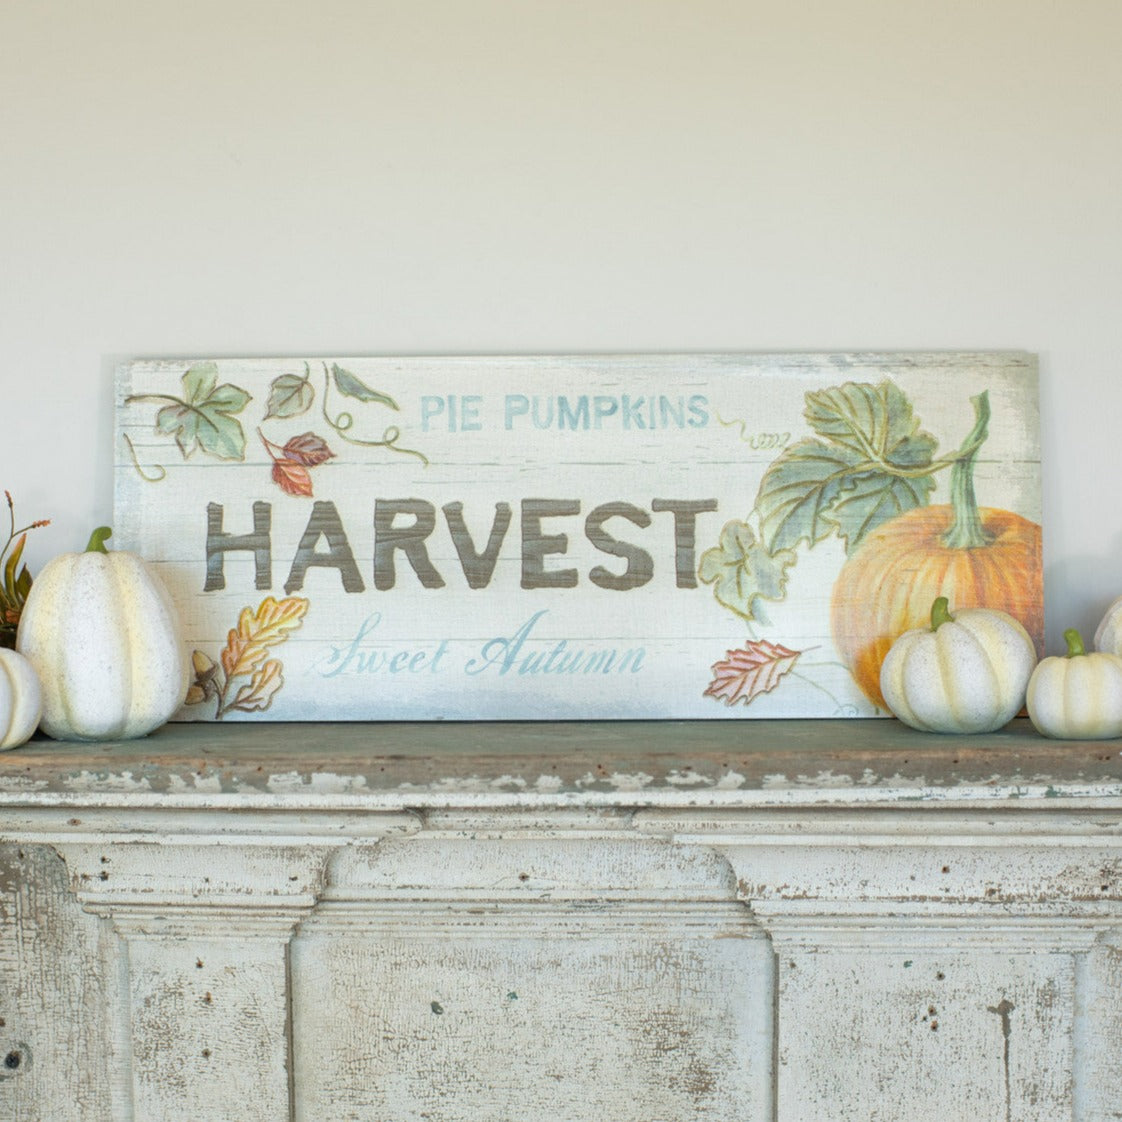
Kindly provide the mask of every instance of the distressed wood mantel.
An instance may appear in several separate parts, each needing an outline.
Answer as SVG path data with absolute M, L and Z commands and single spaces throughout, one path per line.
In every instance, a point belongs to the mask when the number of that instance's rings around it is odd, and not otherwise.
M 1047 742 L 1021 721 L 997 735 L 951 738 L 914 733 L 892 721 L 169 725 L 144 741 L 95 745 L 37 740 L 0 758 L 0 1121 L 409 1122 L 768 1120 L 976 1119 L 1101 1122 L 1122 1117 L 1122 742 Z

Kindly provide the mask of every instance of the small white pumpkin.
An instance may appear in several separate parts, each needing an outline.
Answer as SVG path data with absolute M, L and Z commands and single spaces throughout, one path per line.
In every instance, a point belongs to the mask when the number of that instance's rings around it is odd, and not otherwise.
M 1036 661 L 1035 647 L 1023 624 L 1003 611 L 982 608 L 964 609 L 951 616 L 946 597 L 938 597 L 932 606 L 931 627 L 908 630 L 893 643 L 882 665 L 880 683 L 883 696 L 893 714 L 909 726 L 924 731 L 947 733 L 983 733 L 995 731 L 1009 722 L 1024 705 L 1026 689 Z
M 38 677 L 30 662 L 16 651 L 0 647 L 0 750 L 14 748 L 26 742 L 38 726 L 42 710 L 42 695 Z
M 1094 638 L 1094 646 L 1097 651 L 1109 653 L 1122 656 L 1122 597 L 1118 597 L 1108 608 L 1096 630 Z
M 1054 656 L 1043 659 L 1034 672 L 1028 688 L 1027 705 L 1031 722 L 1042 735 L 1062 739 L 1102 739 L 1122 736 L 1122 657 L 1108 652 L 1086 652 L 1079 631 L 1070 629 L 1063 633 L 1068 650 L 1066 656 Z
M 111 532 L 103 526 L 93 533 L 86 552 L 59 555 L 44 566 L 27 596 L 17 634 L 17 648 L 37 670 L 43 692 L 42 730 L 57 739 L 97 740 L 126 739 L 145 735 L 166 722 L 184 700 L 189 682 L 189 663 L 173 604 L 164 584 L 140 557 L 125 551 L 106 552 L 104 542 Z

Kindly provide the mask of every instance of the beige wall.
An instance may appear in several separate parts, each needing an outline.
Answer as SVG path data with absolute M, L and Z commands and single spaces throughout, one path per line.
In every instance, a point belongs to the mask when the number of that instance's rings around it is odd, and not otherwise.
M 15 493 L 20 515 L 56 519 L 35 541 L 31 562 L 85 543 L 89 527 L 112 516 L 111 370 L 124 356 L 519 351 L 1022 348 L 1041 354 L 1049 637 L 1072 623 L 1091 629 L 1106 602 L 1122 591 L 1122 124 L 1122 5 L 1110 0 L 748 2 L 419 0 L 0 0 L 0 485 Z

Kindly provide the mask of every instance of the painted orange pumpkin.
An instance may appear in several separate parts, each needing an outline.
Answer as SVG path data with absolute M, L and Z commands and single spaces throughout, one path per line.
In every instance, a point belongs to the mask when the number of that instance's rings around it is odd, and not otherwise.
M 833 588 L 831 618 L 835 645 L 863 693 L 878 707 L 886 708 L 879 683 L 881 665 L 891 645 L 904 631 L 926 625 L 934 598 L 945 596 L 960 609 L 981 607 L 1002 610 L 1020 621 L 1035 643 L 1039 657 L 1043 649 L 1042 548 L 1041 526 L 1010 511 L 988 508 L 977 508 L 985 543 L 967 547 L 947 545 L 947 536 L 955 521 L 955 508 L 950 505 L 918 507 L 890 520 L 870 533 L 845 563 Z
M 887 709 L 879 684 L 881 666 L 891 645 L 904 631 L 928 625 L 931 603 L 943 595 L 958 609 L 985 608 L 1007 612 L 1023 625 L 1033 641 L 1039 658 L 1043 652 L 1042 538 L 1040 525 L 1009 510 L 978 507 L 973 480 L 975 458 L 987 434 L 988 400 L 984 394 L 974 399 L 978 420 L 951 467 L 950 504 L 916 507 L 887 521 L 866 535 L 844 564 L 832 592 L 831 623 L 835 646 L 863 693 L 879 708 Z

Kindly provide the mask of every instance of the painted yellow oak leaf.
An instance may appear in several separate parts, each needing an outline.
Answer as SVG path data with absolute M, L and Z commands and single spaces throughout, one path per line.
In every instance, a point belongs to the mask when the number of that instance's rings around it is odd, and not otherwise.
M 239 690 L 230 708 L 248 712 L 263 711 L 271 705 L 274 696 L 284 684 L 281 661 L 271 659 L 264 662 L 254 673 L 250 682 Z
M 240 614 L 237 627 L 229 632 L 226 646 L 221 655 L 221 662 L 228 681 L 235 677 L 255 673 L 264 661 L 270 648 L 284 641 L 290 631 L 299 626 L 308 609 L 309 600 L 298 597 L 290 597 L 278 600 L 271 596 L 265 598 L 255 611 L 246 606 Z

